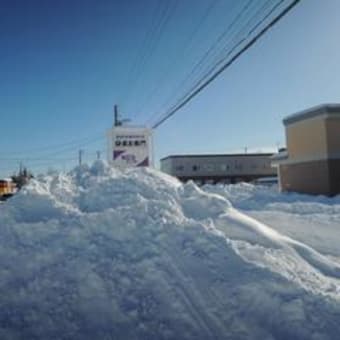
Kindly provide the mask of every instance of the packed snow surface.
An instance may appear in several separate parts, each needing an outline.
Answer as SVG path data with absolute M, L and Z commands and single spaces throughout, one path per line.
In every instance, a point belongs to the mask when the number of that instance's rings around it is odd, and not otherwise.
M 42 176 L 34 180 L 16 196 L 0 206 L 0 339 L 256 339 L 337 339 L 340 333 L 340 252 L 336 246 L 340 240 L 340 200 L 277 193 L 274 189 L 243 185 L 198 188 L 194 183 L 182 184 L 173 178 L 150 169 L 134 169 L 124 172 L 111 168 L 99 161 L 90 167 L 82 166 L 69 173 Z M 317 223 L 326 228 L 326 236 L 317 230 Z M 309 237 L 308 229 L 311 224 L 313 237 Z

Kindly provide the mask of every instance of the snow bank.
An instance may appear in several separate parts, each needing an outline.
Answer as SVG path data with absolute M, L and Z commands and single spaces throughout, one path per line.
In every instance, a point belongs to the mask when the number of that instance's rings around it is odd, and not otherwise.
M 330 214 L 340 214 L 340 195 L 331 198 L 326 196 L 309 195 L 289 192 L 278 194 L 278 189 L 276 185 L 269 186 L 255 185 L 248 183 L 240 183 L 233 185 L 207 185 L 203 188 L 208 192 L 220 195 L 231 201 L 234 207 L 245 210 L 278 210 L 291 213 L 296 213 L 300 215 L 304 215 L 321 213 Z
M 16 196 L 0 207 L 0 339 L 245 339 L 335 339 L 340 330 L 338 323 L 340 315 L 340 277 L 338 264 L 304 244 L 281 234 L 233 208 L 227 195 L 200 189 L 192 183 L 183 185 L 173 178 L 150 169 L 136 169 L 125 172 L 110 168 L 101 162 L 96 162 L 92 167 L 84 166 L 69 173 L 43 176 L 34 181 Z
M 204 187 L 206 191 L 220 195 L 230 201 L 234 207 L 240 210 L 284 234 L 301 241 L 330 256 L 340 257 L 340 249 L 339 245 L 340 235 L 340 195 L 331 198 L 324 196 L 317 196 L 294 193 L 279 193 L 276 186 L 266 186 L 254 185 L 246 183 L 241 183 L 236 185 L 216 186 L 212 186 L 208 185 Z

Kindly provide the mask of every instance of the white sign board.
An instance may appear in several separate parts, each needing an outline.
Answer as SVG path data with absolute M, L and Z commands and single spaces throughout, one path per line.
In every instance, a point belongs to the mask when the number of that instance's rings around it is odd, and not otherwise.
M 136 167 L 143 166 L 153 166 L 152 147 L 153 149 L 152 140 L 152 129 L 143 127 L 117 126 L 108 131 L 107 137 L 108 139 L 108 162 L 120 168 Z

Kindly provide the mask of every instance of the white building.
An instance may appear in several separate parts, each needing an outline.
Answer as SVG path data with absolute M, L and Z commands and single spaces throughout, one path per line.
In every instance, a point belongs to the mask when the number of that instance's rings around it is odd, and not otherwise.
M 271 166 L 271 153 L 251 153 L 247 154 L 227 154 L 173 155 L 161 159 L 161 170 L 180 179 L 182 181 L 193 180 L 199 184 L 210 183 L 234 183 L 242 181 L 249 182 L 264 177 L 277 176 L 276 169 Z

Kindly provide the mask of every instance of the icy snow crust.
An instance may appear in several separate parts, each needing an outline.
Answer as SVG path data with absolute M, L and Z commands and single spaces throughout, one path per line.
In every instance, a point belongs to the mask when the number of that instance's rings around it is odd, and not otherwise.
M 282 234 L 234 208 L 228 198 L 232 187 L 200 189 L 192 183 L 183 185 L 174 179 L 151 169 L 137 169 L 122 173 L 98 161 L 91 167 L 83 166 L 68 174 L 44 176 L 36 180 L 0 208 L 0 339 L 256 339 L 337 339 L 340 331 L 340 264 L 301 242 Z

